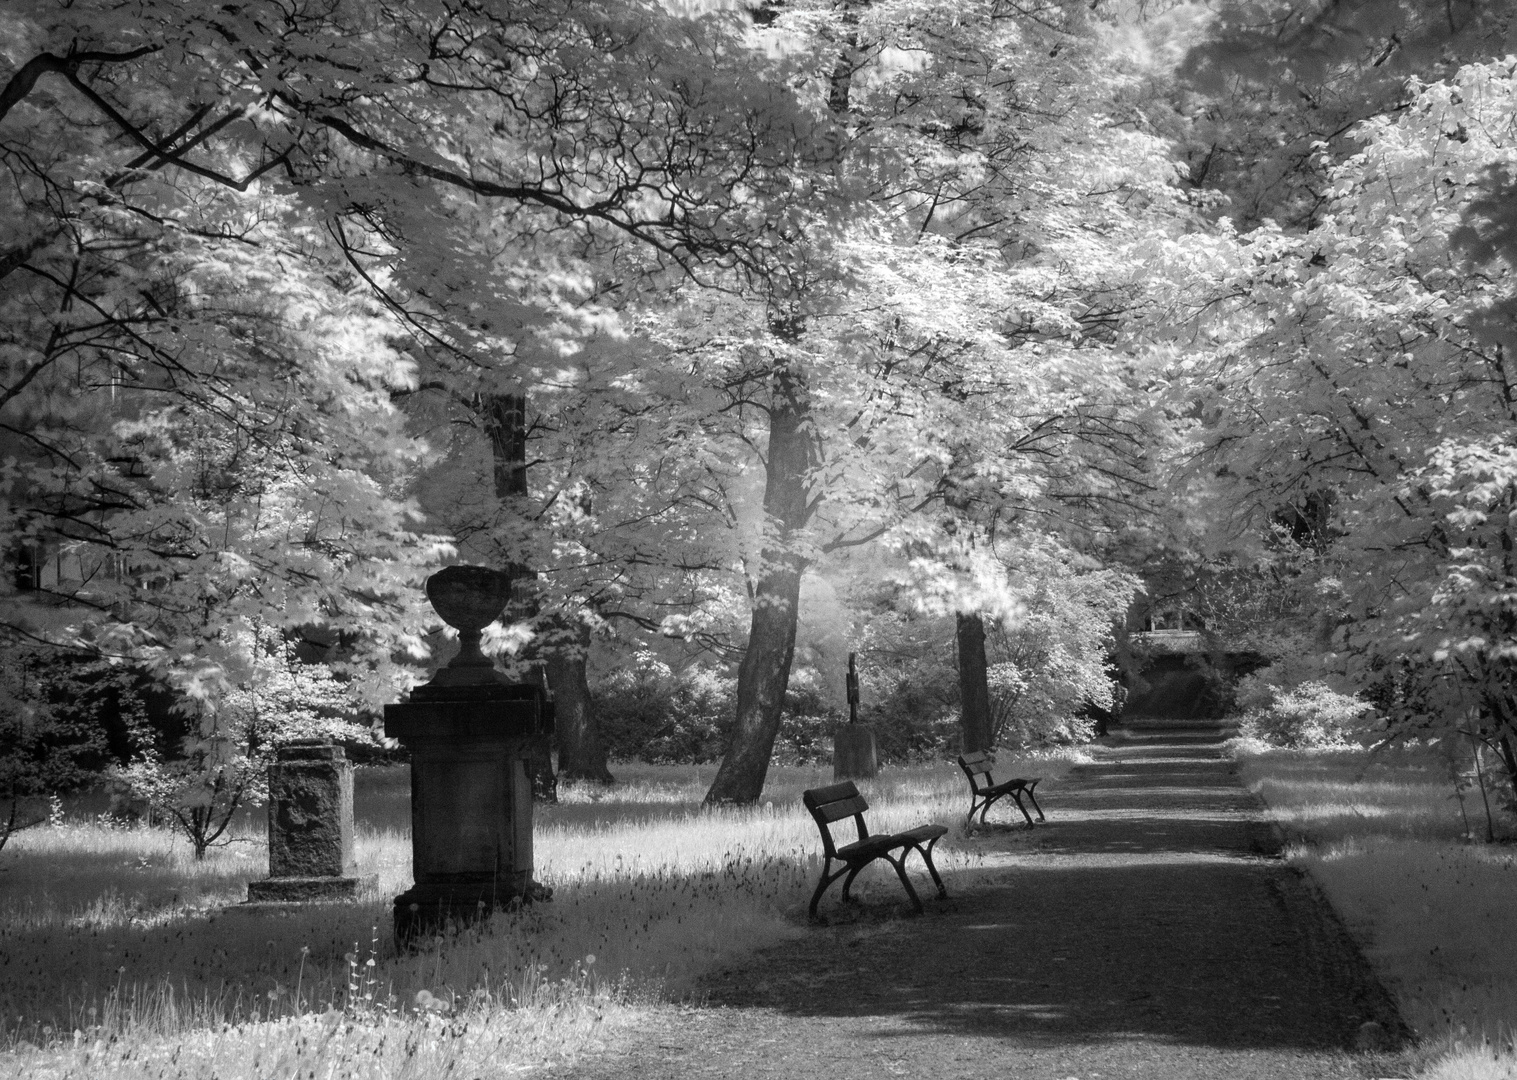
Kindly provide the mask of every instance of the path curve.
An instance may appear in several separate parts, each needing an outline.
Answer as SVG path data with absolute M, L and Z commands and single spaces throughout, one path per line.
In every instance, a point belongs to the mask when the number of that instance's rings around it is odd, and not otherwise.
M 1040 795 L 1049 820 L 1031 833 L 995 829 L 968 839 L 995 869 L 970 883 L 948 877 L 949 900 L 928 900 L 924 918 L 899 918 L 899 910 L 866 910 L 849 923 L 819 928 L 706 981 L 707 1007 L 659 1009 L 636 1033 L 554 1072 L 578 1078 L 799 1077 L 870 1080 L 893 1076 L 1054 1080 L 1130 1077 L 1284 1080 L 1398 1075 L 1391 1053 L 1408 1032 L 1343 926 L 1307 881 L 1280 860 L 1277 839 L 1221 749 L 1216 728 L 1175 727 L 1128 734 Z M 1378 1036 L 1386 1053 L 1360 1052 Z M 839 908 L 830 892 L 823 911 Z

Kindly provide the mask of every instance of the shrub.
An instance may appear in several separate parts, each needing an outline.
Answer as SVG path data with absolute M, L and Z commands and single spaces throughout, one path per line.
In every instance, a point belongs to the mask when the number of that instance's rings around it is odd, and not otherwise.
M 600 734 L 611 758 L 661 764 L 684 764 L 716 761 L 725 752 L 729 727 L 736 711 L 735 679 L 697 664 L 678 672 L 646 651 L 637 653 L 631 663 L 608 674 L 594 688 Z M 824 764 L 831 761 L 833 730 L 842 718 L 827 702 L 820 678 L 813 669 L 798 669 L 792 674 L 772 759 L 777 764 Z
M 819 673 L 813 668 L 797 668 L 792 674 L 786 693 L 780 728 L 772 759 L 775 764 L 796 765 L 829 764 L 832 758 L 834 729 L 845 719 L 829 701 Z
M 661 764 L 710 762 L 720 757 L 725 749 L 725 730 L 735 712 L 735 681 L 698 665 L 677 672 L 645 650 L 638 652 L 631 663 L 612 672 L 594 688 L 600 734 L 611 758 Z
M 1294 749 L 1310 749 L 1344 745 L 1363 725 L 1363 718 L 1374 710 L 1370 704 L 1357 696 L 1338 693 L 1321 681 L 1305 682 L 1289 690 L 1274 686 L 1254 675 L 1240 682 L 1238 700 L 1246 708 L 1240 724 L 1240 734 L 1274 745 Z

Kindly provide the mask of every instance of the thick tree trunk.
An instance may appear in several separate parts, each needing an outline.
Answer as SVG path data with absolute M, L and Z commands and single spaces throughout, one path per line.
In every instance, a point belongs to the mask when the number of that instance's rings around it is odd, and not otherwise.
M 814 457 L 804 383 L 798 372 L 782 368 L 775 377 L 770 410 L 764 510 L 775 540 L 764 549 L 753 590 L 751 626 L 747 650 L 738 672 L 736 714 L 728 749 L 705 800 L 707 804 L 750 803 L 760 798 L 779 724 L 794 652 L 800 585 L 807 562 L 789 549 L 789 543 L 808 517 L 807 475 Z
M 985 632 L 981 616 L 977 613 L 958 613 L 956 630 L 961 707 L 961 740 L 963 753 L 992 750 L 993 735 L 988 685 L 988 668 L 985 646 Z
M 526 452 L 526 416 L 527 400 L 525 395 L 489 395 L 481 401 L 485 428 L 491 444 L 496 496 L 504 500 L 528 495 Z M 557 780 L 553 768 L 550 737 L 544 736 L 533 743 L 526 762 L 534 797 L 540 802 L 557 803 Z M 515 578 L 526 579 L 532 576 L 531 569 L 513 561 L 503 568 Z
M 554 696 L 556 708 L 555 738 L 558 749 L 558 773 L 561 778 L 611 784 L 615 781 L 608 768 L 606 752 L 599 735 L 587 678 L 586 663 L 589 646 L 589 629 L 581 622 L 572 629 L 577 639 L 567 648 L 562 647 L 549 651 L 545 667 L 549 687 Z

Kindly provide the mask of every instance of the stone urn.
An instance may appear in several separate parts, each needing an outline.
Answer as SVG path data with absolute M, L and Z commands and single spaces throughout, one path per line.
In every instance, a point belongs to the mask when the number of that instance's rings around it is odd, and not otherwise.
M 482 631 L 499 617 L 511 599 L 512 579 L 509 574 L 482 566 L 456 565 L 445 568 L 428 578 L 425 584 L 426 595 L 439 617 L 459 631 L 460 651 L 438 674 L 444 678 L 442 684 L 462 685 L 472 681 L 492 683 L 505 681 L 495 672 L 493 662 L 480 650 Z M 439 685 L 436 675 L 431 685 Z M 443 672 L 454 672 L 449 676 L 443 676 Z

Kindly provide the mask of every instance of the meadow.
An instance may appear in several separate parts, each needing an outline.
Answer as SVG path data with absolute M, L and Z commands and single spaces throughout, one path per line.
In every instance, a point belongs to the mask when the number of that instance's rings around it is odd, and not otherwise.
M 1243 781 L 1265 801 L 1269 818 L 1283 831 L 1286 858 L 1316 883 L 1353 933 L 1423 1045 L 1425 1080 L 1510 1080 L 1517 1077 L 1517 903 L 1517 823 L 1490 786 L 1500 778 L 1485 774 L 1488 795 L 1482 796 L 1467 746 L 1417 745 L 1374 751 L 1362 748 L 1304 751 L 1274 750 L 1246 740 L 1232 740 Z
M 616 787 L 565 786 L 558 805 L 537 808 L 535 877 L 555 890 L 552 902 L 497 916 L 476 928 L 398 955 L 390 939 L 389 899 L 410 883 L 408 776 L 403 768 L 359 770 L 355 796 L 358 871 L 379 876 L 377 888 L 354 903 L 283 913 L 238 909 L 248 881 L 268 872 L 262 810 L 242 816 L 231 843 L 196 863 L 185 841 L 163 830 L 105 825 L 88 800 L 63 808 L 57 821 L 17 835 L 0 855 L 0 1073 L 9 1077 L 258 1077 L 299 1074 L 397 1077 L 512 1072 L 594 1047 L 655 1003 L 689 1000 L 701 975 L 763 947 L 806 932 L 806 905 L 821 866 L 816 828 L 799 803 L 803 789 L 831 782 L 830 768 L 774 767 L 757 806 L 703 811 L 699 805 L 716 767 L 618 765 Z M 926 819 L 963 824 L 963 778 L 951 763 L 886 769 L 864 788 L 874 829 L 904 828 Z M 976 860 L 954 832 L 939 846 L 938 865 L 949 880 L 975 874 Z M 893 875 L 864 874 L 856 891 L 867 904 L 905 904 Z
M 378 887 L 357 902 L 282 913 L 239 909 L 248 881 L 267 873 L 261 809 L 242 815 L 231 843 L 196 863 L 186 842 L 163 830 L 105 825 L 88 797 L 63 806 L 56 822 L 19 834 L 0 855 L 0 1075 L 32 1080 L 103 1075 L 159 1080 L 314 1075 L 413 1077 L 496 1075 L 564 1059 L 604 1044 L 651 1008 L 672 1002 L 697 1002 L 701 976 L 806 931 L 805 907 L 820 868 L 815 828 L 799 804 L 801 790 L 831 781 L 826 768 L 776 767 L 757 806 L 707 811 L 699 806 L 715 767 L 623 765 L 614 788 L 572 784 L 536 815 L 536 876 L 555 890 L 553 901 L 508 914 L 409 954 L 397 954 L 389 938 L 389 899 L 409 884 L 409 778 L 404 768 L 360 769 L 355 801 L 359 869 L 378 876 Z M 1517 1075 L 1512 1039 L 1517 1026 L 1516 848 L 1486 840 L 1485 804 L 1438 748 L 1281 752 L 1235 739 L 1241 774 L 1284 835 L 1287 859 L 1317 882 L 1358 939 L 1421 1038 L 1421 1080 L 1513 1080 Z M 877 829 L 902 828 L 929 818 L 954 825 L 937 859 L 952 886 L 985 873 L 962 837 L 963 779 L 950 763 L 885 769 L 865 787 Z M 875 911 L 905 904 L 893 875 L 861 877 L 859 894 Z M 1493 823 L 1498 842 L 1517 836 L 1517 820 L 1497 809 Z M 1054 776 L 1068 763 L 1044 761 L 1037 771 Z

